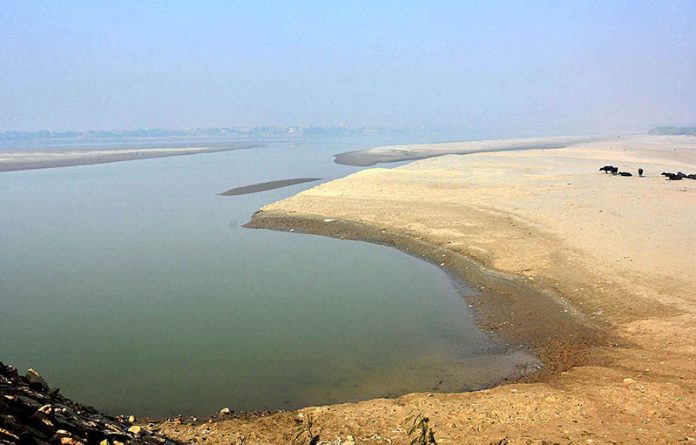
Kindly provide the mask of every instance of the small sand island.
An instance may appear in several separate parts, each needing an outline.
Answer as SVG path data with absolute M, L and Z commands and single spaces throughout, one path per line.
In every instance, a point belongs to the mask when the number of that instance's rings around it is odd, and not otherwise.
M 294 178 L 292 179 L 278 180 L 254 184 L 238 187 L 228 190 L 219 194 L 221 196 L 233 196 L 249 194 L 291 186 L 304 183 L 317 181 L 322 178 Z
M 117 149 L 93 150 L 63 150 L 41 151 L 0 151 L 0 173 L 12 171 L 87 165 L 157 158 L 219 152 L 235 150 L 249 149 L 259 146 L 259 144 L 237 144 L 227 147 L 201 147 L 167 148 Z
M 481 290 L 481 297 L 473 302 L 484 326 L 505 338 L 527 343 L 548 365 L 535 378 L 482 391 L 456 394 L 411 394 L 392 400 L 383 399 L 253 417 L 230 418 L 205 427 L 168 421 L 160 425 L 165 434 L 181 440 L 201 439 L 203 427 L 207 443 L 224 443 L 244 437 L 252 443 L 289 443 L 299 427 L 311 424 L 314 433 L 329 441 L 340 437 L 340 443 L 409 443 L 402 423 L 415 409 L 428 416 L 439 443 L 677 443 L 695 438 L 696 408 L 696 292 L 696 180 L 668 181 L 662 171 L 696 171 L 696 136 L 625 136 L 578 143 L 566 148 L 479 153 L 462 156 L 451 155 L 423 160 L 393 169 L 369 169 L 316 187 L 263 208 L 251 220 L 249 227 L 289 230 L 384 243 L 417 254 L 469 280 Z M 607 163 L 635 173 L 632 177 L 607 175 L 597 170 Z M 440 145 L 414 147 L 418 152 L 443 150 Z M 643 168 L 644 178 L 635 174 Z

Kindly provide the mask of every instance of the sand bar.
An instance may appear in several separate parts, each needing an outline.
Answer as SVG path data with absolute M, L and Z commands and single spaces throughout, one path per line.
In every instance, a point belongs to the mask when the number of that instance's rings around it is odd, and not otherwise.
M 99 150 L 63 150 L 41 151 L 0 151 L 0 172 L 4 172 L 35 169 L 64 167 L 146 159 L 175 156 L 202 154 L 254 148 L 260 144 L 240 144 L 224 148 L 218 147 L 156 148 Z
M 309 182 L 317 181 L 322 178 L 294 178 L 292 179 L 278 180 L 248 185 L 231 189 L 221 193 L 218 195 L 225 196 L 234 196 L 255 193 L 289 186 Z
M 696 137 L 683 136 L 632 136 L 579 144 L 570 148 L 434 157 L 394 169 L 369 169 L 313 188 L 263 208 L 251 221 L 251 226 L 342 236 L 354 236 L 407 249 L 464 276 L 471 276 L 486 300 L 486 275 L 512 287 L 492 304 L 471 302 L 480 315 L 482 323 L 507 338 L 532 339 L 537 325 L 537 343 L 555 369 L 534 381 L 513 383 L 482 391 L 453 394 L 413 394 L 394 399 L 382 399 L 220 422 L 206 435 L 208 444 L 243 435 L 268 444 L 291 440 L 297 419 L 311 414 L 323 438 L 380 437 L 391 444 L 409 444 L 404 431 L 404 420 L 416 409 L 429 416 L 439 442 L 461 444 L 526 443 L 678 443 L 696 438 L 696 219 L 696 180 L 668 181 L 659 174 L 663 171 L 696 172 Z M 597 169 L 607 163 L 635 173 L 639 167 L 646 171 L 646 178 L 603 175 Z M 164 431 L 183 440 L 195 436 L 190 427 L 164 422 Z M 542 310 L 537 298 L 545 298 L 549 308 Z M 466 263 L 479 265 L 467 272 Z
M 504 151 L 513 151 L 536 149 L 549 149 L 565 147 L 575 144 L 590 142 L 599 139 L 598 137 L 584 136 L 564 136 L 562 137 L 547 137 L 508 139 L 499 139 L 427 144 L 399 145 L 383 146 L 360 150 L 346 152 L 335 155 L 335 162 L 339 164 L 357 166 L 371 166 L 380 163 L 388 163 L 423 159 L 450 154 L 457 154 L 461 155 L 476 153 Z

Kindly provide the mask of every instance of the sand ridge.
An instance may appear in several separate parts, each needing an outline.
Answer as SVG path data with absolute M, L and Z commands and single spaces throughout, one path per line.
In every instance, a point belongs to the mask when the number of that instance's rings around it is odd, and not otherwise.
M 496 139 L 448 142 L 433 144 L 415 144 L 382 146 L 340 153 L 335 155 L 335 163 L 356 166 L 370 166 L 380 163 L 386 163 L 417 160 L 450 154 L 468 154 L 488 152 L 511 151 L 516 151 L 532 149 L 550 149 L 564 147 L 599 140 L 599 136 L 548 136 L 544 137 L 517 138 L 513 139 Z
M 0 173 L 14 171 L 84 165 L 88 165 L 166 157 L 220 152 L 255 148 L 262 144 L 231 144 L 225 147 L 192 147 L 170 148 L 137 148 L 90 150 L 54 150 L 32 151 L 0 151 Z

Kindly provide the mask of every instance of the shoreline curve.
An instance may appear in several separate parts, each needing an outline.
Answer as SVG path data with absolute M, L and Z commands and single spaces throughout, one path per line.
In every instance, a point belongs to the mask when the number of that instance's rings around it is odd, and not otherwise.
M 592 348 L 605 346 L 615 340 L 608 326 L 590 319 L 570 302 L 552 290 L 531 285 L 518 277 L 492 269 L 462 254 L 403 232 L 389 228 L 336 219 L 328 222 L 323 217 L 307 215 L 288 215 L 260 210 L 243 227 L 253 229 L 262 229 L 309 234 L 372 243 L 394 248 L 437 266 L 476 289 L 480 295 L 463 296 L 467 303 L 471 304 L 477 323 L 482 330 L 510 344 L 521 345 L 541 360 L 544 366 L 535 373 L 520 377 L 517 381 L 541 381 L 551 376 L 575 367 L 590 364 L 587 352 Z

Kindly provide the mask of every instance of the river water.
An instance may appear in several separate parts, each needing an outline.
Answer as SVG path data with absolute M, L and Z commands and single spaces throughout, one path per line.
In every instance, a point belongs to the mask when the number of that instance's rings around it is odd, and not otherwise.
M 316 185 L 312 182 L 243 196 L 218 196 L 220 192 L 247 184 L 300 177 L 338 178 L 358 169 L 334 164 L 331 154 L 389 143 L 423 142 L 428 136 L 367 135 L 346 137 L 273 140 L 253 149 L 117 163 L 2 173 L 0 177 L 0 360 L 23 369 L 34 367 L 65 395 L 109 412 L 156 416 L 213 414 L 223 407 L 239 410 L 283 409 L 424 391 L 456 391 L 479 388 L 519 372 L 535 359 L 498 342 L 477 328 L 461 293 L 469 291 L 435 266 L 384 246 L 298 234 L 240 228 L 259 207 Z

